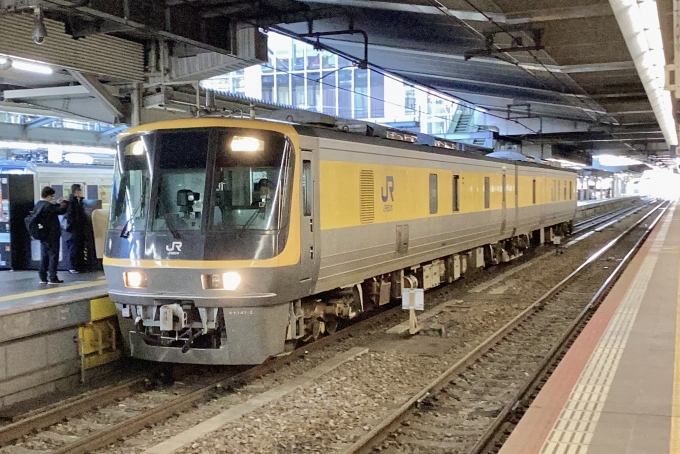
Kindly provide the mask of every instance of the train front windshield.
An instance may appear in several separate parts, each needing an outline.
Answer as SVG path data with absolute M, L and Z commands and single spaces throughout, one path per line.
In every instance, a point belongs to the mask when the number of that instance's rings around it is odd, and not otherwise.
M 276 231 L 287 226 L 292 177 L 293 153 L 289 140 L 282 134 L 269 131 L 228 128 L 198 128 L 178 130 L 162 130 L 127 138 L 119 144 L 115 173 L 110 228 L 120 230 L 123 235 L 142 230 L 171 233 L 174 237 L 185 231 Z

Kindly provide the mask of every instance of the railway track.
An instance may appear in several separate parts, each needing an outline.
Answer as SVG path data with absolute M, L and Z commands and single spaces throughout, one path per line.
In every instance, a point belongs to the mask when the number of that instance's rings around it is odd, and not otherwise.
M 578 235 L 590 229 L 605 228 L 611 222 L 616 222 L 622 218 L 630 215 L 651 204 L 655 203 L 656 199 L 643 199 L 641 202 L 631 207 L 627 207 L 616 211 L 602 214 L 582 221 L 578 223 L 574 224 L 574 228 L 571 234 L 573 236 Z
M 631 227 L 598 251 L 573 272 L 463 358 L 430 383 L 346 450 L 342 454 L 359 454 L 386 450 L 413 453 L 437 452 L 478 454 L 496 451 L 549 375 L 585 324 L 594 310 L 656 224 L 664 215 L 668 205 L 660 204 Z M 593 285 L 593 280 L 585 272 L 603 255 L 624 243 L 628 244 L 618 265 L 601 284 Z M 643 223 L 656 212 L 656 217 L 638 238 L 630 239 L 631 233 L 640 230 Z
M 322 338 L 313 343 L 305 345 L 303 349 L 292 352 L 290 356 L 279 357 L 245 371 L 223 375 L 204 386 L 196 386 L 185 390 L 181 395 L 160 403 L 151 408 L 144 408 L 139 414 L 87 436 L 78 439 L 52 452 L 57 454 L 68 453 L 82 453 L 101 448 L 182 412 L 194 405 L 212 399 L 227 389 L 236 388 L 243 383 L 247 383 L 272 372 L 313 351 L 323 349 L 336 342 L 352 337 L 354 333 L 376 327 L 386 318 L 399 318 L 403 315 L 400 307 L 384 307 L 381 312 L 370 314 L 382 316 L 364 319 L 353 325 L 330 336 Z M 0 447 L 31 432 L 111 403 L 136 393 L 148 378 L 125 381 L 119 385 L 106 388 L 63 406 L 57 407 L 4 427 L 0 429 Z M 492 269 L 492 271 L 483 273 L 467 282 L 470 286 L 501 271 Z M 629 214 L 619 213 L 621 219 Z

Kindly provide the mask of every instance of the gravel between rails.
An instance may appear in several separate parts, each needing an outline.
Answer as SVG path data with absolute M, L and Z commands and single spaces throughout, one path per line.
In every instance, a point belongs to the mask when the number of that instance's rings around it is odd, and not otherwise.
M 163 424 L 151 427 L 119 443 L 98 452 L 138 453 L 236 404 L 241 403 L 287 380 L 292 379 L 342 351 L 355 346 L 367 346 L 371 351 L 323 378 L 310 388 L 296 391 L 200 440 L 181 451 L 186 453 L 255 452 L 267 453 L 324 452 L 347 447 L 367 431 L 383 416 L 406 401 L 418 388 L 429 382 L 576 267 L 598 246 L 612 239 L 638 216 L 633 216 L 618 225 L 590 237 L 568 249 L 564 255 L 550 257 L 480 294 L 468 294 L 466 289 L 478 283 L 462 281 L 428 292 L 425 302 L 428 308 L 452 299 L 460 300 L 429 321 L 423 334 L 409 338 L 385 334 L 386 329 L 403 321 L 406 314 L 388 315 L 370 332 L 362 332 L 349 339 L 291 362 L 274 373 L 234 389 L 226 389 L 211 402 L 196 408 L 192 408 Z M 98 413 L 85 415 L 21 440 L 14 445 L 0 449 L 1 454 L 28 454 L 56 449 L 84 433 L 89 434 L 130 412 L 138 412 L 177 393 L 181 383 L 164 390 L 145 393 L 104 408 Z M 505 270 L 508 266 L 499 266 L 496 275 Z

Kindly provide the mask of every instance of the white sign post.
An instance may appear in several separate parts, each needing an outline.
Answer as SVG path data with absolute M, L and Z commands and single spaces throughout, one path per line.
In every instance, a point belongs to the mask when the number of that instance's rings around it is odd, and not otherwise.
M 415 310 L 424 310 L 424 289 L 415 289 L 411 288 L 409 289 L 402 289 L 402 309 L 409 310 L 409 334 L 416 334 L 421 328 L 418 323 Z

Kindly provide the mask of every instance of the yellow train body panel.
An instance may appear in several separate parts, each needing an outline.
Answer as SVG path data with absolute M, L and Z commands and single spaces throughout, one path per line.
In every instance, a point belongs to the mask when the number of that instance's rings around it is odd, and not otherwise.
M 387 223 L 486 211 L 503 209 L 503 173 L 497 172 L 454 171 L 445 169 L 381 165 L 340 161 L 323 160 L 319 162 L 321 211 L 320 216 L 320 230 L 327 230 L 360 226 L 361 171 L 371 171 L 375 182 L 373 193 L 375 204 L 373 223 Z M 575 174 L 573 180 L 551 178 L 544 176 L 532 176 L 518 175 L 515 188 L 514 166 L 507 166 L 505 188 L 505 209 L 515 209 L 516 191 L 518 208 L 575 200 Z M 437 175 L 437 213 L 430 213 L 430 208 L 426 194 L 429 193 L 430 175 Z M 453 175 L 459 176 L 459 211 L 453 211 Z M 485 178 L 489 178 L 489 206 L 485 208 Z M 394 189 L 391 193 L 385 182 L 389 176 L 393 179 Z

